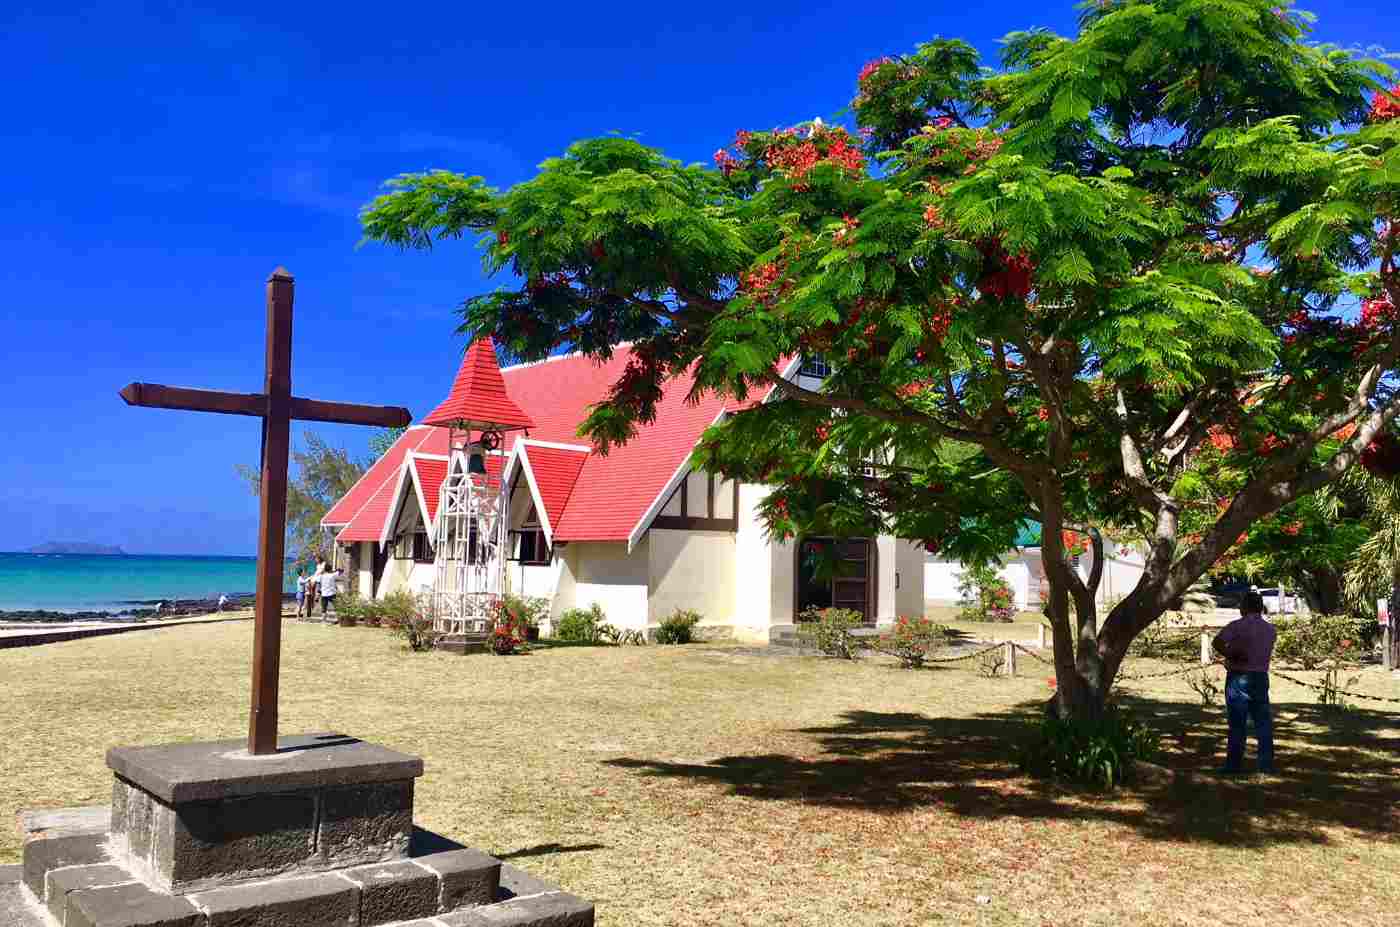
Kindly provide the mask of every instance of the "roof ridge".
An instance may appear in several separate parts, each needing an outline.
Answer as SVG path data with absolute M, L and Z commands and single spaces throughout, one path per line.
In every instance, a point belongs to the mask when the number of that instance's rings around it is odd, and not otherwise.
M 538 360 L 522 362 L 499 368 L 502 373 L 509 371 L 543 365 L 557 361 L 580 357 L 590 356 L 584 351 L 573 351 L 557 355 L 553 355 Z M 618 348 L 629 348 L 635 343 L 631 341 L 624 341 L 611 346 L 614 350 Z

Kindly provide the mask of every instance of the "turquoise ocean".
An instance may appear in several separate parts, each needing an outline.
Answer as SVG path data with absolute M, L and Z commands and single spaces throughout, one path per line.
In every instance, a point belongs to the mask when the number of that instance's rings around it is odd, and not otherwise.
M 58 611 L 123 611 L 139 601 L 218 598 L 221 594 L 236 595 L 254 592 L 257 559 L 250 557 L 212 557 L 140 555 L 106 556 L 12 553 L 0 553 L 0 610 L 43 609 Z

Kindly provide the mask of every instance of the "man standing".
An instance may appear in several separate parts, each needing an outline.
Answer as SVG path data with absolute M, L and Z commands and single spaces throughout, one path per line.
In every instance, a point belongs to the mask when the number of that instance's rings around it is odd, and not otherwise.
M 337 582 L 340 572 L 332 569 L 328 562 L 322 562 L 322 571 L 319 575 L 321 603 L 323 619 L 334 607 L 334 600 L 337 593 Z
M 1252 718 L 1257 746 L 1257 770 L 1262 773 L 1272 773 L 1274 753 L 1268 670 L 1277 634 L 1274 626 L 1263 618 L 1263 599 L 1257 592 L 1249 591 L 1242 599 L 1240 609 L 1242 617 L 1228 624 L 1214 639 L 1212 648 L 1226 660 L 1225 700 L 1229 727 L 1226 765 L 1219 771 L 1224 774 L 1239 774 L 1242 770 L 1247 722 Z

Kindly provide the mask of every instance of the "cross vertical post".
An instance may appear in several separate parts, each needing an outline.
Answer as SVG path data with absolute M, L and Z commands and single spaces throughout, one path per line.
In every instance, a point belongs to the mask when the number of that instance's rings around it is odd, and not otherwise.
M 267 326 L 265 390 L 267 406 L 263 421 L 263 446 L 260 489 L 259 556 L 257 564 L 253 664 L 248 752 L 255 755 L 275 753 L 277 746 L 280 646 L 284 576 L 287 485 L 289 458 L 291 387 L 291 352 L 294 278 L 280 266 L 267 280 Z

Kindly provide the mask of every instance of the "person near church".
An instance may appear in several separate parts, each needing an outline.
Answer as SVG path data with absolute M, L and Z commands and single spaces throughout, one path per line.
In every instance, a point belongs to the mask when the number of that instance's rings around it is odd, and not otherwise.
M 306 576 L 304 567 L 299 566 L 297 570 L 295 587 L 296 603 L 296 616 L 299 618 L 303 617 L 303 609 L 307 594 L 307 587 L 308 581 Z
M 1257 771 L 1271 774 L 1274 763 L 1274 749 L 1269 686 L 1269 667 L 1277 635 L 1275 627 L 1263 617 L 1265 603 L 1257 591 L 1245 593 L 1240 606 L 1241 617 L 1227 625 L 1213 640 L 1213 649 L 1224 658 L 1226 665 L 1225 701 L 1229 727 L 1226 764 L 1219 771 L 1230 776 L 1242 772 L 1247 723 L 1252 721 L 1257 747 Z
M 321 565 L 322 569 L 319 575 L 320 593 L 322 612 L 322 617 L 326 616 L 328 612 L 334 608 L 334 602 L 337 592 L 337 584 L 340 574 L 339 570 L 334 570 L 328 562 L 323 561 Z
M 320 576 L 322 572 L 322 563 L 318 558 L 315 562 L 315 568 L 308 578 L 307 593 L 307 617 L 312 617 L 320 594 Z

